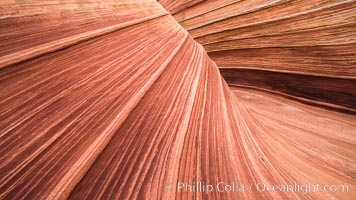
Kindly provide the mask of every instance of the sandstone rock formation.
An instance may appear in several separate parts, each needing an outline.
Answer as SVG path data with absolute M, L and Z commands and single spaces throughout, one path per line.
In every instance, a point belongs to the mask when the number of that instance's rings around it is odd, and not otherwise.
M 204 46 L 210 57 L 215 61 L 226 81 L 231 85 L 260 89 L 281 94 L 299 100 L 316 105 L 329 107 L 346 112 L 355 112 L 356 80 L 356 2 L 352 0 L 313 0 L 309 1 L 301 0 L 217 0 L 196 1 L 182 0 L 178 1 L 166 0 L 159 0 L 166 8 L 172 12 L 179 23 L 200 43 Z
M 27 0 L 19 1 L 5 0 L 0 3 L 0 199 L 233 199 L 279 199 L 296 198 L 351 199 L 355 194 L 356 145 L 355 91 L 354 44 L 353 3 L 335 1 L 333 6 L 327 1 L 309 4 L 305 1 L 296 1 L 291 5 L 274 8 L 276 18 L 286 15 L 297 15 L 293 9 L 297 8 L 301 13 L 308 9 L 326 7 L 319 12 L 336 12 L 326 20 L 317 21 L 319 13 L 315 13 L 315 26 L 325 23 L 329 28 L 340 25 L 333 34 L 341 37 L 335 40 L 319 39 L 331 44 L 302 45 L 301 49 L 281 45 L 283 40 L 272 42 L 274 30 L 282 33 L 277 37 L 287 37 L 283 31 L 299 30 L 297 24 L 293 26 L 270 19 L 279 26 L 266 30 L 256 18 L 265 19 L 270 10 L 263 10 L 275 1 L 218 1 L 88 0 L 47 1 Z M 297 191 L 283 192 L 259 191 L 256 185 L 261 182 L 268 184 L 301 184 L 348 185 L 348 191 L 326 192 L 309 192 Z M 221 182 L 225 185 L 235 183 L 245 186 L 244 191 L 218 191 L 216 187 L 210 192 L 179 190 L 178 183 L 200 183 L 216 185 Z M 342 112 L 309 105 L 259 90 L 236 87 L 242 85 L 265 89 L 313 102 Z M 228 18 L 256 23 L 241 34 L 235 26 L 229 36 Z M 248 18 L 226 17 L 248 11 L 247 6 L 252 10 L 262 9 Z M 211 23 L 223 28 L 217 29 L 205 25 L 218 19 L 223 23 Z M 307 21 L 287 18 L 300 23 L 301 29 L 306 29 Z M 263 40 L 246 39 L 255 34 L 268 38 Z M 240 41 L 231 40 L 232 44 L 223 37 L 246 37 Z M 309 84 L 301 83 L 299 75 L 311 79 Z M 332 62 L 325 63 L 321 55 L 327 55 Z M 229 86 L 220 74 L 218 66 L 227 79 Z M 311 62 L 302 63 L 309 55 Z M 314 40 L 306 37 L 306 44 Z M 258 45 L 252 50 L 249 45 Z

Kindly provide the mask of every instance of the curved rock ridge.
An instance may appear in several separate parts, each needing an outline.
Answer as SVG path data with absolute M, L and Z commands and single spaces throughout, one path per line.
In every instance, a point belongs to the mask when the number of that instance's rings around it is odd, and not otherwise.
M 233 85 L 270 91 L 305 102 L 347 112 L 355 113 L 356 79 L 356 2 L 352 0 L 240 0 L 197 1 L 183 0 L 178 1 L 166 0 L 158 0 L 162 5 L 173 14 L 177 20 L 192 36 L 198 42 L 203 45 L 209 55 L 216 63 L 228 84 Z
M 158 2 L 149 0 L 125 0 L 47 1 L 27 0 L 19 1 L 5 0 L 0 3 L 0 199 L 268 199 L 351 199 L 355 195 L 356 153 L 356 116 L 311 106 L 267 92 L 228 85 L 202 45 L 196 42 L 189 34 Z M 163 5 L 176 11 L 175 17 L 185 10 L 193 9 L 202 4 L 207 8 L 220 7 L 212 1 L 166 1 Z M 308 191 L 304 189 L 295 189 L 292 185 L 307 186 L 307 184 L 338 187 L 336 192 Z M 263 185 L 291 185 L 290 191 L 263 191 Z M 242 81 L 265 76 L 246 72 Z M 231 79 L 223 72 L 229 82 L 236 81 L 235 70 Z M 234 1 L 221 0 L 228 5 Z M 350 99 L 340 99 L 342 103 Z

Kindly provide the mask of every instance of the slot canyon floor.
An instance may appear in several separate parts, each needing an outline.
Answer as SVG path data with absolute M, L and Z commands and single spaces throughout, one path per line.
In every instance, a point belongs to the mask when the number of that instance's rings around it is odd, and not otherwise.
M 128 0 L 57 0 L 51 1 L 29 0 L 1 0 L 0 5 L 0 199 L 311 199 L 355 199 L 356 192 L 356 2 L 352 0 Z

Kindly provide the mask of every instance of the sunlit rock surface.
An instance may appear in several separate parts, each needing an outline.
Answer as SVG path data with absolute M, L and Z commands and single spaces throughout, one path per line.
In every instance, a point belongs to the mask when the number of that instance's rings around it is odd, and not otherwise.
M 272 52 L 269 56 L 258 51 L 278 50 L 278 45 L 272 48 L 262 47 L 263 43 L 250 41 L 249 45 L 262 45 L 254 50 L 227 45 L 207 46 L 203 38 L 215 35 L 209 33 L 210 29 L 194 32 L 181 20 L 191 12 L 203 14 L 211 9 L 228 9 L 221 14 L 227 15 L 247 11 L 247 5 L 265 7 L 273 1 L 245 1 L 245 7 L 233 7 L 237 2 L 225 0 L 217 1 L 168 1 L 159 3 L 174 14 L 174 18 L 155 0 L 133 0 L 39 1 L 31 0 L 15 1 L 5 0 L 0 2 L 0 193 L 0 199 L 240 199 L 351 199 L 355 196 L 356 138 L 356 117 L 352 112 L 355 108 L 355 89 L 350 84 L 355 80 L 353 33 L 340 37 L 348 48 L 338 43 L 326 47 L 341 49 L 324 54 L 335 63 L 325 65 L 317 60 L 325 60 L 320 56 L 312 56 L 320 66 L 301 62 L 312 50 L 305 49 L 297 55 L 291 51 L 278 52 L 279 58 Z M 261 192 L 255 186 L 261 182 L 274 185 L 293 184 L 348 185 L 348 191 L 331 193 L 294 191 L 288 192 Z M 314 101 L 324 103 L 328 109 L 312 106 L 274 94 L 277 93 L 289 94 L 295 98 L 314 100 L 307 93 L 320 94 Z M 180 183 L 190 184 L 201 183 L 215 185 L 210 193 L 177 188 Z M 294 86 L 286 86 L 296 74 L 314 78 L 317 83 L 313 85 L 299 82 Z M 352 29 L 354 4 L 340 3 Z M 219 15 L 197 19 L 191 26 L 202 26 L 209 21 L 219 19 Z M 341 13 L 337 13 L 324 23 L 345 24 Z M 269 32 L 287 30 L 283 28 L 265 29 L 255 26 L 256 33 L 269 36 Z M 268 82 L 277 73 L 286 73 L 278 78 L 278 83 L 284 85 L 285 91 Z M 233 71 L 222 71 L 231 86 L 226 84 L 218 69 L 229 62 Z M 215 187 L 221 182 L 225 185 L 235 183 L 234 191 L 220 191 Z M 298 8 L 298 12 L 311 5 L 304 1 L 295 1 L 293 9 Z M 337 81 L 347 81 L 341 89 L 331 81 L 318 82 L 325 77 Z M 271 91 L 275 93 L 232 86 L 246 85 Z M 262 19 L 271 11 L 262 11 L 253 15 Z M 291 88 L 304 87 L 297 95 Z M 229 52 L 235 60 L 224 60 Z M 348 113 L 332 111 L 328 108 L 335 108 Z M 327 101 L 328 95 L 334 95 L 333 101 Z M 242 66 L 243 77 L 236 69 Z M 320 1 L 315 9 L 321 6 L 327 1 Z M 290 26 L 284 25 L 290 29 L 297 28 L 297 24 Z M 211 51 L 215 48 L 229 48 L 225 50 Z M 218 66 L 210 59 L 208 54 L 217 62 Z M 288 57 L 301 61 L 288 61 Z M 267 76 L 262 68 L 273 76 Z M 178 20 L 190 33 L 179 25 Z M 206 47 L 207 53 L 199 43 Z M 241 54 L 232 53 L 241 50 Z

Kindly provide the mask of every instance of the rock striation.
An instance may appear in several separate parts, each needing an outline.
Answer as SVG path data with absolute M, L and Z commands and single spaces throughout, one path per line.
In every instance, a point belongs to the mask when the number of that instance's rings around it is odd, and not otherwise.
M 179 1 L 165 0 L 160 0 L 163 6 L 173 13 L 178 22 L 186 29 L 196 41 L 202 44 L 208 53 L 210 58 L 215 61 L 225 79 L 229 85 L 259 89 L 280 94 L 307 103 L 339 110 L 345 112 L 355 112 L 356 58 L 356 4 L 354 0 L 314 0 L 310 1 L 298 0 L 219 0 L 193 1 L 183 0 Z
M 352 60 L 335 61 L 328 70 L 313 69 L 292 64 L 281 70 L 288 56 L 280 60 L 272 57 L 262 66 L 255 60 L 258 69 L 238 68 L 238 60 L 246 64 L 243 59 L 233 60 L 230 68 L 224 70 L 224 57 L 240 49 L 233 46 L 226 50 L 212 51 L 214 44 L 209 47 L 202 40 L 215 34 L 197 29 L 193 32 L 181 19 L 211 10 L 230 9 L 230 13 L 235 13 L 240 1 L 193 1 L 116 0 L 19 1 L 5 0 L 0 2 L 0 199 L 239 199 L 318 199 L 351 199 L 355 194 L 356 155 L 355 150 L 356 119 L 354 115 L 304 104 L 278 95 L 251 88 L 271 90 L 297 97 L 312 99 L 313 89 L 324 92 L 316 100 L 336 108 L 352 111 L 355 107 L 353 103 L 355 90 L 351 87 L 355 76 L 353 67 L 344 67 L 343 75 L 337 76 L 336 63 L 352 64 L 353 35 L 346 36 L 352 42 L 346 42 L 350 51 L 342 46 L 331 45 L 327 48 L 341 48 L 339 57 L 328 57 Z M 347 191 L 328 192 L 296 190 L 285 192 L 262 191 L 262 185 L 309 184 L 347 186 Z M 294 76 L 314 77 L 316 83 L 303 91 L 284 85 L 284 90 L 278 88 L 278 84 L 293 84 Z M 252 56 L 250 66 L 254 57 L 269 57 L 258 52 L 273 49 L 260 47 L 255 52 L 250 48 L 242 48 L 239 55 Z M 333 87 L 337 97 L 328 101 L 331 89 L 321 85 L 330 80 L 339 81 L 345 87 L 341 92 L 338 84 Z M 192 25 L 205 27 L 204 23 L 221 17 L 205 16 L 205 20 L 193 17 Z M 307 1 L 296 1 L 295 7 L 305 8 Z M 355 4 L 341 3 L 347 13 Z M 293 59 L 303 59 L 303 52 L 299 57 L 284 51 Z M 256 7 L 259 2 L 241 1 Z M 206 191 L 208 185 L 212 185 L 214 190 Z M 261 1 L 262 8 L 270 1 Z M 226 83 L 219 70 L 223 74 L 230 85 Z M 217 30 L 218 35 L 226 32 Z M 243 89 L 240 85 L 252 87 Z M 286 76 L 276 76 L 279 72 Z

